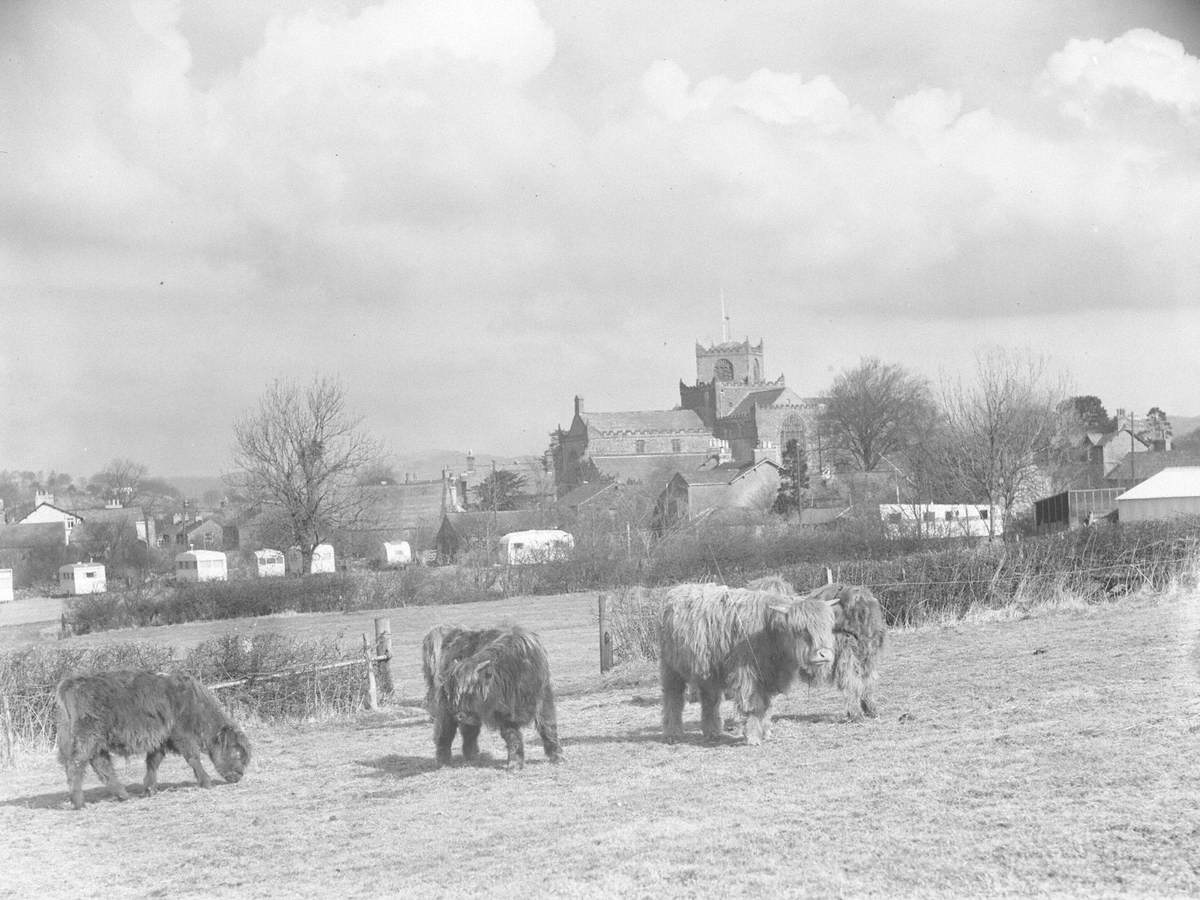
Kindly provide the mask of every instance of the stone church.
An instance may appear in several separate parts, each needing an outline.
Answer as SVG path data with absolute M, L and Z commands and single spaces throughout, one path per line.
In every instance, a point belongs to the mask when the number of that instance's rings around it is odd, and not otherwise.
M 781 448 L 794 438 L 807 452 L 809 472 L 820 472 L 823 460 L 816 420 L 823 405 L 818 398 L 804 398 L 786 386 L 783 376 L 766 381 L 762 340 L 754 346 L 748 340 L 696 346 L 696 383 L 679 382 L 680 404 L 672 410 L 612 412 L 589 412 L 578 395 L 569 429 L 558 429 L 550 435 L 557 490 L 560 496 L 578 485 L 607 476 L 619 482 L 661 486 L 677 472 L 690 472 L 713 466 L 746 467 L 766 458 L 779 465 Z

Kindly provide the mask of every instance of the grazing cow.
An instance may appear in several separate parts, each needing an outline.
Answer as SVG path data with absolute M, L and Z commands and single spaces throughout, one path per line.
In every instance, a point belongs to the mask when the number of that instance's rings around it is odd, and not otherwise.
M 668 590 L 660 634 L 660 666 L 663 694 L 663 727 L 666 740 L 673 743 L 683 736 L 682 716 L 685 689 L 690 685 L 698 687 L 702 706 L 702 730 L 706 740 L 717 741 L 721 728 L 719 709 L 723 691 L 733 698 L 746 721 L 746 743 L 759 745 L 769 734 L 771 699 L 788 689 L 797 676 L 819 677 L 833 659 L 833 633 L 834 615 L 830 602 L 787 598 L 772 593 L 708 584 L 684 584 Z
M 423 670 L 427 686 L 427 704 L 434 721 L 434 740 L 438 765 L 449 764 L 455 732 L 461 730 L 463 759 L 470 761 L 479 756 L 478 737 L 483 724 L 500 732 L 507 749 L 507 768 L 518 769 L 524 765 L 524 748 L 521 729 L 533 722 L 542 740 L 545 753 L 551 762 L 559 762 L 563 757 L 557 734 L 556 710 L 546 653 L 537 635 L 517 627 L 474 630 L 438 625 L 429 631 L 423 641 Z
M 835 603 L 835 656 L 828 677 L 846 698 L 848 718 L 859 722 L 864 716 L 877 717 L 878 711 L 874 698 L 874 688 L 878 678 L 878 661 L 885 639 L 886 625 L 881 605 L 868 588 L 832 582 L 804 596 Z M 747 584 L 748 589 L 752 587 L 791 597 L 797 596 L 791 584 L 780 576 L 765 576 Z
M 214 695 L 197 680 L 186 674 L 163 674 L 146 671 L 114 671 L 62 679 L 57 688 L 57 742 L 59 762 L 65 766 L 73 806 L 78 810 L 84 806 L 82 783 L 88 763 L 115 797 L 125 801 L 129 796 L 113 768 L 112 755 L 146 754 L 145 791 L 153 795 L 157 785 L 157 770 L 167 751 L 181 754 L 192 768 L 201 787 L 210 787 L 212 783 L 201 762 L 200 753 L 207 753 L 223 780 L 234 784 L 241 778 L 250 759 L 250 745 L 245 735 L 227 715 Z

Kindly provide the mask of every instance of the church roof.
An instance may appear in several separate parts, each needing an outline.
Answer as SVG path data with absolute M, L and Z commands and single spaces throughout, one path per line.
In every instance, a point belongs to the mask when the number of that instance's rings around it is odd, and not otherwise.
M 804 399 L 793 390 L 785 386 L 769 388 L 752 392 L 741 400 L 729 415 L 735 417 L 748 416 L 755 407 L 760 408 L 774 406 L 802 406 L 807 405 Z
M 708 432 L 709 430 L 694 410 L 665 410 L 659 411 L 587 412 L 580 415 L 589 429 L 608 434 L 621 433 L 653 433 Z
M 630 482 L 637 483 L 661 489 L 677 471 L 693 471 L 705 462 L 708 454 L 671 454 L 669 455 L 623 456 L 590 456 L 591 460 L 602 473 L 612 476 L 617 482 L 624 484 Z

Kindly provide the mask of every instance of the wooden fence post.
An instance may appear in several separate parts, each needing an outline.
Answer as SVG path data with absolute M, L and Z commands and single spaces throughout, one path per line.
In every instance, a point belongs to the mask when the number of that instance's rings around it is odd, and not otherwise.
M 375 671 L 375 664 L 371 648 L 364 632 L 363 637 L 363 656 L 366 666 L 367 680 L 368 684 L 367 707 L 370 711 L 378 710 L 378 694 Z
M 6 694 L 0 694 L 0 729 L 3 733 L 3 752 L 0 758 L 7 762 L 12 761 L 15 755 L 15 737 L 8 697 Z
M 378 668 L 377 675 L 378 682 L 384 696 L 391 696 L 394 692 L 394 685 L 390 668 L 390 662 L 392 655 L 392 644 L 390 626 L 390 618 L 374 618 L 376 664 Z
M 612 636 L 609 630 L 607 614 L 607 597 L 606 593 L 600 593 L 598 597 L 600 669 L 601 673 L 607 672 L 613 665 L 613 653 Z
M 825 571 L 827 579 L 827 584 L 833 584 L 833 573 L 830 567 L 826 566 Z

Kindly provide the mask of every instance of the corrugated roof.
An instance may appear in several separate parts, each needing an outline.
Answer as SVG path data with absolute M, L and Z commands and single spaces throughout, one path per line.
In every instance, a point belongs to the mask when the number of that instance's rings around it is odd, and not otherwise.
M 664 410 L 658 411 L 586 412 L 580 416 L 588 427 L 602 433 L 636 432 L 643 433 L 710 432 L 696 412 L 692 410 Z
M 1200 497 L 1200 465 L 1194 466 L 1178 466 L 1165 468 L 1136 486 L 1118 496 L 1117 501 L 1127 500 Z

